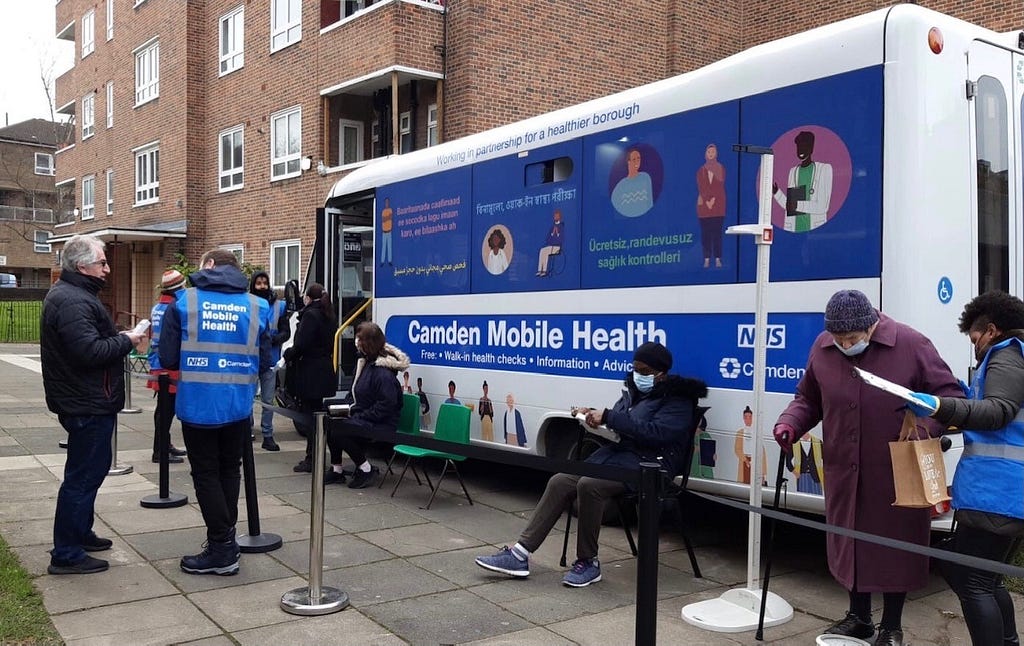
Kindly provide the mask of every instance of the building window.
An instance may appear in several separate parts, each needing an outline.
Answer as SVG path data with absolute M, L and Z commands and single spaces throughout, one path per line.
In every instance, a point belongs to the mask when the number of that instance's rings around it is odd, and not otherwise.
M 110 129 L 113 125 L 114 107 L 114 102 L 113 81 L 109 81 L 106 85 L 106 127 Z
M 364 144 L 364 127 L 362 122 L 343 119 L 339 121 L 340 143 L 339 141 L 340 161 L 341 165 L 355 163 L 363 160 Z
M 271 52 L 284 48 L 301 40 L 301 0 L 272 0 L 271 13 Z
M 289 240 L 271 243 L 270 274 L 273 288 L 282 288 L 288 280 L 300 278 L 299 277 L 300 240 Z
M 244 265 L 244 246 L 241 244 L 229 244 L 227 245 L 221 245 L 220 248 L 227 250 L 234 254 L 240 266 Z
M 157 98 L 159 94 L 159 41 L 155 40 L 135 50 L 135 102 L 137 106 Z
M 95 11 L 91 10 L 83 15 L 82 22 L 81 55 L 83 59 L 94 51 Z
M 301 139 L 301 108 L 297 107 L 271 115 L 271 142 L 272 166 L 271 181 L 300 175 Z
M 94 134 L 95 98 L 95 93 L 90 93 L 83 97 L 82 106 L 82 140 L 86 139 L 90 137 Z
M 82 202 L 81 219 L 86 220 L 93 219 L 95 206 L 94 201 L 94 191 L 95 177 L 91 175 L 83 178 L 82 187 Z
M 55 174 L 52 155 L 48 153 L 35 153 L 34 171 L 36 175 L 47 175 L 51 176 Z
M 114 205 L 114 173 L 113 169 L 108 169 L 106 172 L 106 215 L 113 215 Z
M 34 233 L 34 252 L 39 253 L 49 253 L 51 250 L 51 246 L 49 242 L 49 232 L 45 231 L 37 230 Z
M 242 67 L 244 63 L 244 7 L 240 7 L 220 19 L 220 75 L 227 74 Z
M 112 39 L 114 34 L 114 0 L 107 0 L 106 5 L 106 38 L 108 41 Z
M 438 115 L 437 104 L 429 104 L 427 112 L 427 145 L 432 146 L 437 145 L 439 142 Z
M 159 144 L 152 144 L 135 151 L 135 206 L 157 202 L 159 198 Z
M 411 115 L 409 111 L 400 113 L 399 121 L 400 139 L 400 152 L 404 153 L 412 151 Z
M 243 127 L 239 126 L 220 134 L 219 151 L 219 191 L 227 191 L 242 188 L 243 184 L 244 158 L 244 150 Z

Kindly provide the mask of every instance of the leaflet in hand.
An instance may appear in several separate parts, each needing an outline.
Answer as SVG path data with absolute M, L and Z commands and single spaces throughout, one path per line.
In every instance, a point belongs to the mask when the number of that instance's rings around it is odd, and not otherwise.
M 579 422 L 588 432 L 617 443 L 621 439 L 618 433 L 604 425 L 593 427 L 586 423 L 586 415 L 581 412 L 575 412 L 574 415 Z
M 856 372 L 867 384 L 899 397 L 908 402 L 913 403 L 933 412 L 937 409 L 922 400 L 913 397 L 912 391 L 900 385 L 880 377 L 859 367 L 855 367 Z
M 137 324 L 133 330 L 133 333 L 140 335 L 144 334 L 150 326 L 150 320 L 143 318 Z

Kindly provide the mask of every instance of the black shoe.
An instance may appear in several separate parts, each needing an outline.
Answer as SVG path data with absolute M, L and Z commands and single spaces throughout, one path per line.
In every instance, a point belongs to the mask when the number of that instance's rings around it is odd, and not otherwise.
M 302 460 L 296 465 L 293 467 L 293 471 L 299 473 L 312 473 L 312 467 L 311 460 L 307 457 Z
M 169 448 L 169 455 L 175 456 L 182 457 L 187 455 L 187 450 L 178 448 L 172 445 Z
M 281 451 L 279 446 L 272 437 L 264 437 L 262 444 L 262 448 L 265 450 L 274 452 Z
M 324 485 L 333 484 L 344 484 L 346 481 L 346 477 L 343 473 L 335 472 L 332 468 L 325 473 L 324 478 Z
M 874 642 L 875 646 L 903 646 L 903 631 L 900 629 L 886 629 L 880 627 L 877 638 Z
M 835 634 L 853 637 L 861 639 L 866 639 L 872 636 L 875 631 L 874 627 L 870 622 L 866 622 L 852 612 L 847 612 L 846 616 L 841 620 L 835 623 L 823 632 L 826 634 Z
M 168 453 L 168 464 L 179 464 L 184 462 L 184 459 L 182 457 Z M 152 463 L 160 463 L 159 454 L 152 454 Z
M 112 545 L 112 540 L 98 537 L 95 533 L 91 533 L 91 535 L 82 541 L 81 546 L 87 552 L 96 552 L 110 549 Z
M 47 568 L 47 572 L 52 575 L 79 574 L 87 574 L 105 571 L 109 569 L 109 565 L 107 561 L 86 555 L 83 559 L 75 563 L 71 563 L 55 559 L 51 559 L 51 563 Z
M 369 472 L 365 472 L 360 469 L 356 469 L 351 481 L 348 485 L 349 488 L 356 489 L 367 488 L 374 482 L 375 475 L 379 473 L 379 469 L 374 466 Z
M 202 553 L 183 557 L 180 562 L 180 569 L 190 574 L 214 574 L 222 576 L 228 576 L 237 574 L 239 570 L 240 551 L 237 543 L 232 536 L 231 540 L 219 543 L 207 543 Z

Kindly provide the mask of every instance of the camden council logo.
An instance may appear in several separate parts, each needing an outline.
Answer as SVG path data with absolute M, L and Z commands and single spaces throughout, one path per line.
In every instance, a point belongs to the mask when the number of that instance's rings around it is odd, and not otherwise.
M 720 360 L 719 371 L 722 377 L 728 379 L 737 379 L 741 371 L 741 364 L 737 358 L 727 357 Z

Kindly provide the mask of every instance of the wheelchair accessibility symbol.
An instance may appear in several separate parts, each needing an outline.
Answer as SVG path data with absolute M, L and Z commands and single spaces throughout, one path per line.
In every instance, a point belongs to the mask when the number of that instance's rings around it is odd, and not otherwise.
M 942 304 L 948 304 L 951 300 L 953 296 L 953 287 L 951 281 L 948 277 L 942 276 L 939 281 L 937 288 L 937 294 L 939 299 Z

